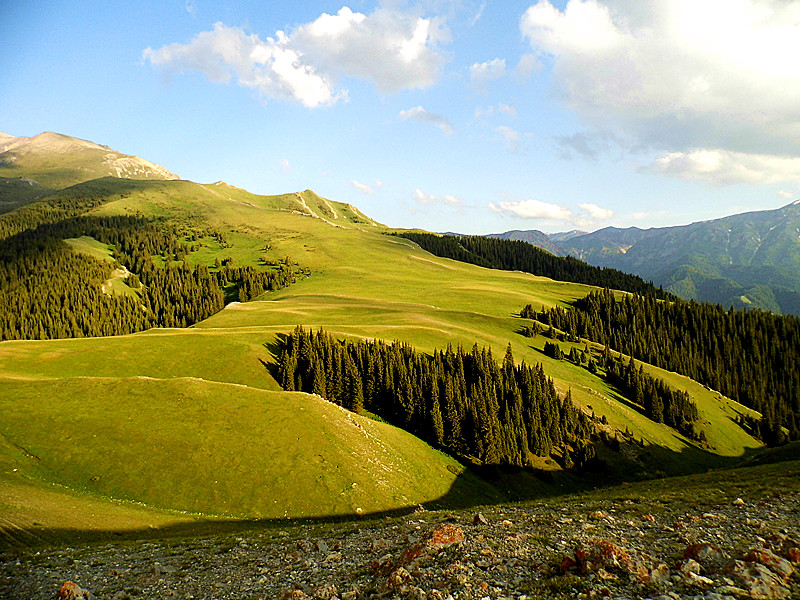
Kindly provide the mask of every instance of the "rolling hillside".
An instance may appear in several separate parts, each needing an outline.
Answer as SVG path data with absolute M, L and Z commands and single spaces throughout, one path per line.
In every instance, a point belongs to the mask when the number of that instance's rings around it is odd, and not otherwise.
M 604 454 L 621 476 L 632 477 L 686 473 L 726 464 L 762 446 L 734 422 L 748 409 L 684 377 L 648 366 L 645 370 L 688 392 L 698 407 L 704 446 L 648 419 L 599 376 L 575 364 L 543 355 L 545 337 L 523 337 L 519 310 L 528 303 L 543 308 L 567 305 L 595 288 L 516 272 L 487 269 L 433 256 L 406 239 L 385 235 L 387 229 L 348 204 L 328 200 L 311 191 L 261 197 L 221 182 L 207 185 L 165 179 L 156 181 L 103 177 L 54 192 L 0 217 L 11 231 L 27 222 L 46 223 L 76 216 L 154 218 L 181 238 L 183 260 L 214 275 L 222 262 L 261 269 L 280 260 L 298 266 L 296 282 L 247 302 L 230 302 L 223 310 L 189 328 L 165 328 L 109 337 L 0 342 L 1 422 L 0 505 L 13 516 L 6 532 L 18 525 L 33 535 L 58 527 L 59 512 L 49 521 L 42 516 L 42 503 L 74 502 L 77 493 L 82 511 L 93 511 L 100 501 L 129 526 L 146 525 L 152 519 L 168 522 L 185 518 L 237 517 L 268 518 L 333 516 L 393 510 L 435 501 L 458 505 L 553 492 L 549 485 L 527 473 L 499 492 L 451 458 L 395 428 L 350 413 L 308 394 L 282 392 L 276 379 L 281 337 L 298 325 L 324 329 L 335 336 L 404 341 L 425 352 L 452 346 L 489 346 L 499 358 L 511 342 L 516 362 L 540 363 L 560 393 L 602 422 L 607 435 L 620 434 L 626 452 Z M 107 244 L 72 234 L 67 249 L 97 258 L 108 272 L 123 266 L 135 274 L 134 265 L 109 262 Z M 582 341 L 561 344 L 566 353 L 573 347 L 600 355 L 601 348 Z M 558 471 L 557 461 L 539 456 L 536 467 Z M 160 268 L 181 262 L 174 257 L 159 256 Z

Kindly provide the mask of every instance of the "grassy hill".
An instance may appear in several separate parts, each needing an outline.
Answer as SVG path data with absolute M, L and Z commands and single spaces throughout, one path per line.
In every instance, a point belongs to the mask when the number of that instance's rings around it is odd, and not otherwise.
M 732 421 L 736 414 L 748 410 L 685 378 L 650 367 L 650 371 L 689 393 L 698 406 L 709 446 L 704 450 L 671 429 L 646 419 L 601 379 L 578 366 L 543 356 L 544 339 L 523 337 L 518 312 L 526 303 L 539 307 L 564 306 L 589 292 L 589 286 L 559 282 L 518 272 L 496 271 L 432 256 L 408 240 L 382 234 L 387 229 L 348 204 L 328 200 L 310 191 L 261 197 L 223 183 L 202 185 L 186 181 L 141 181 L 105 177 L 77 185 L 8 214 L 33 211 L 42 216 L 65 198 L 92 197 L 85 210 L 90 216 L 137 215 L 158 218 L 176 227 L 193 247 L 186 260 L 214 269 L 215 261 L 230 258 L 234 264 L 258 266 L 287 257 L 307 271 L 295 284 L 247 303 L 232 303 L 210 318 L 188 329 L 158 329 L 127 336 L 0 343 L 0 429 L 2 445 L 0 500 L 12 516 L 6 530 L 37 520 L 45 528 L 58 526 L 64 512 L 54 511 L 49 519 L 40 506 L 75 503 L 89 514 L 99 503 L 109 507 L 105 519 L 135 524 L 213 517 L 277 518 L 342 515 L 391 510 L 445 498 L 457 505 L 499 499 L 498 491 L 463 471 L 458 463 L 396 428 L 356 416 L 312 396 L 281 391 L 275 379 L 278 339 L 295 326 L 322 327 L 335 335 L 406 341 L 425 353 L 449 345 L 488 345 L 499 358 L 511 342 L 515 360 L 541 364 L 560 390 L 588 412 L 607 419 L 609 431 L 626 431 L 643 444 L 609 457 L 620 471 L 635 477 L 690 472 L 726 464 L 761 446 Z M 89 238 L 70 238 L 72 249 L 106 259 L 110 249 Z M 549 485 L 529 476 L 519 493 L 550 493 Z
M 27 461 L 16 473 L 56 483 L 88 495 L 143 503 L 151 507 L 211 515 L 256 518 L 285 518 L 350 515 L 395 509 L 426 502 L 447 495 L 463 467 L 399 429 L 355 415 L 312 395 L 273 392 L 189 378 L 162 379 L 138 378 L 85 378 L 50 381 L 5 381 L 0 432 L 7 443 L 24 451 Z

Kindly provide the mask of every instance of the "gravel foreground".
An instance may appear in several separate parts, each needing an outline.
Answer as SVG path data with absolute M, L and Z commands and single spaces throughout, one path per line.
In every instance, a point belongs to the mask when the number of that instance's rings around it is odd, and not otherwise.
M 581 502 L 577 500 L 452 512 L 417 510 L 403 517 L 323 525 L 252 528 L 249 532 L 205 537 L 5 551 L 0 556 L 0 598 L 34 600 L 96 598 L 100 600 L 193 599 L 281 599 L 358 600 L 367 598 L 448 600 L 565 598 L 682 599 L 800 598 L 800 495 L 796 493 L 756 500 L 735 500 L 712 506 L 690 507 L 630 500 Z

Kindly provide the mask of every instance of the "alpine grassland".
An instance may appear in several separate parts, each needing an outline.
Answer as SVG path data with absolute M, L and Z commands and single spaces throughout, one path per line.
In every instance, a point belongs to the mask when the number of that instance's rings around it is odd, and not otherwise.
M 103 218 L 121 216 L 148 219 L 176 235 L 180 251 L 152 257 L 153 261 L 202 269 L 195 277 L 213 277 L 227 266 L 265 269 L 291 265 L 293 282 L 246 302 L 235 302 L 190 327 L 155 328 L 133 334 L 63 339 L 19 340 L 0 342 L 0 511 L 5 515 L 0 527 L 12 539 L 54 538 L 60 530 L 117 531 L 235 519 L 273 520 L 354 516 L 408 509 L 418 505 L 465 506 L 555 493 L 561 485 L 531 469 L 518 473 L 495 473 L 491 482 L 476 476 L 468 465 L 389 424 L 345 410 L 315 395 L 283 391 L 277 381 L 282 340 L 298 325 L 342 338 L 405 342 L 423 354 L 454 347 L 488 347 L 499 361 L 510 346 L 515 363 L 540 364 L 562 398 L 568 395 L 606 437 L 625 447 L 625 453 L 599 446 L 608 473 L 580 483 L 580 475 L 563 474 L 569 490 L 609 482 L 689 473 L 735 464 L 763 446 L 736 423 L 739 416 L 757 414 L 683 376 L 644 364 L 644 371 L 687 393 L 697 406 L 702 443 L 645 417 L 641 408 L 608 383 L 602 371 L 544 354 L 546 335 L 522 335 L 532 321 L 519 317 L 521 308 L 531 303 L 537 310 L 568 306 L 597 288 L 516 271 L 493 270 L 432 255 L 346 204 L 330 201 L 310 191 L 262 197 L 223 183 L 202 185 L 186 181 L 145 181 L 107 178 L 82 183 L 3 215 L 7 233 L 78 216 Z M 71 249 L 105 263 L 110 281 L 114 270 L 131 264 L 117 264 L 114 246 L 83 234 L 65 239 Z M 558 342 L 565 356 L 574 348 L 599 360 L 604 349 L 589 340 Z M 542 470 L 563 471 L 557 461 L 535 456 L 531 464 Z M 118 276 L 114 293 L 127 285 Z M 50 186 L 63 181 L 53 174 Z

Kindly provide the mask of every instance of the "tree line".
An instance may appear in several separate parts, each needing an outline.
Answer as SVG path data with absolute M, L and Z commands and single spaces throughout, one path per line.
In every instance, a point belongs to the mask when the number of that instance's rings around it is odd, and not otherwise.
M 77 217 L 40 225 L 0 240 L 0 339 L 40 339 L 116 335 L 132 333 L 154 327 L 185 327 L 209 317 L 225 306 L 224 286 L 233 286 L 237 299 L 248 300 L 265 291 L 284 287 L 294 281 L 294 273 L 288 261 L 274 269 L 259 271 L 251 267 L 235 267 L 229 264 L 213 273 L 205 264 L 192 267 L 186 262 L 187 247 L 167 224 L 133 216 Z M 101 287 L 111 271 L 111 263 L 72 251 L 63 240 L 87 235 L 114 248 L 114 259 L 135 274 L 128 279 L 132 294 L 115 296 L 103 293 Z
M 620 390 L 624 395 L 642 408 L 645 416 L 656 422 L 665 424 L 694 439 L 703 439 L 704 435 L 696 430 L 693 425 L 698 419 L 698 409 L 687 392 L 671 388 L 662 379 L 654 377 L 644 372 L 642 365 L 637 368 L 634 359 L 630 358 L 627 362 L 608 353 L 605 362 L 605 369 L 608 381 Z
M 601 362 L 606 380 L 637 406 L 644 415 L 655 422 L 663 423 L 694 439 L 704 439 L 704 434 L 696 429 L 694 425 L 698 418 L 698 409 L 687 392 L 671 388 L 664 380 L 645 373 L 642 364 L 637 369 L 633 357 L 626 363 L 621 356 L 613 356 L 606 346 Z M 579 351 L 574 345 L 566 357 L 557 342 L 545 341 L 543 351 L 546 356 L 558 360 L 566 359 L 578 366 L 583 366 L 592 373 L 599 374 L 598 365 L 588 348 Z M 552 326 L 547 335 L 553 337 L 554 330 Z
M 339 340 L 321 330 L 314 332 L 298 327 L 282 340 L 279 381 L 284 389 L 317 394 L 334 403 L 354 411 L 367 410 L 452 454 L 472 457 L 487 465 L 526 466 L 530 454 L 546 456 L 555 448 L 562 449 L 570 464 L 583 465 L 596 455 L 588 439 L 594 430 L 591 418 L 576 409 L 570 396 L 560 396 L 540 365 L 515 364 L 510 344 L 501 363 L 495 360 L 490 349 L 474 346 L 468 353 L 460 346 L 428 355 L 417 352 L 411 346 L 398 342 Z
M 612 288 L 660 298 L 671 298 L 672 296 L 637 276 L 624 273 L 616 269 L 592 266 L 573 257 L 558 257 L 538 247 L 523 241 L 477 236 L 458 236 L 411 232 L 402 232 L 395 234 L 417 243 L 425 250 L 435 255 L 485 267 L 503 270 L 517 270 L 562 281 Z
M 800 439 L 800 345 L 800 321 L 797 317 L 760 311 L 726 310 L 716 305 L 679 300 L 663 302 L 647 296 L 625 295 L 618 300 L 609 289 L 592 293 L 575 302 L 571 310 L 558 307 L 538 311 L 528 306 L 520 313 L 556 328 L 575 338 L 586 338 L 650 364 L 685 375 L 761 413 L 753 433 L 769 444 L 778 444 L 786 439 L 784 427 L 790 439 Z

